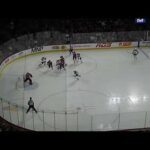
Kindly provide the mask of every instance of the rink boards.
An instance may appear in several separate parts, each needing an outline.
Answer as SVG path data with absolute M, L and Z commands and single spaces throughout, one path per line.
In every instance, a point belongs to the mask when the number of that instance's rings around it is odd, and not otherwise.
M 32 49 L 28 49 L 12 55 L 4 59 L 0 65 L 0 76 L 1 76 L 3 71 L 6 67 L 8 65 L 14 61 L 31 55 L 35 55 L 41 53 L 45 53 L 61 51 L 67 51 L 70 47 L 69 43 L 68 45 L 58 45 L 44 46 L 41 48 Z M 137 47 L 138 43 L 139 42 L 112 42 L 104 42 L 100 43 L 96 43 L 78 44 L 74 44 L 70 45 L 72 46 L 74 50 L 98 50 L 111 49 L 109 50 L 116 48 L 114 49 L 121 48 L 128 48 Z M 150 41 L 141 41 L 140 43 L 140 47 L 149 47 L 150 45 Z

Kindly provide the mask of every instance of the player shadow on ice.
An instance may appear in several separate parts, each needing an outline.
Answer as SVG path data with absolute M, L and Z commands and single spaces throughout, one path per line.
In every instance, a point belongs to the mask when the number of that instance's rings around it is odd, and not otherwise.
M 46 75 L 47 74 L 52 73 L 53 70 L 47 68 L 47 69 L 40 71 L 40 75 Z
M 53 69 L 55 70 L 49 71 L 48 70 L 48 74 L 54 76 L 61 76 L 64 72 L 65 74 L 65 70 L 63 69 L 59 70 L 55 68 Z
M 73 68 L 81 65 L 83 63 L 77 63 L 75 64 L 70 64 L 69 63 L 68 68 Z
M 37 67 L 36 65 L 36 69 L 40 69 L 42 67 L 38 65 Z
M 49 72 L 51 70 L 46 69 L 48 70 L 41 71 L 41 75 L 42 73 L 43 75 Z
M 70 57 L 69 53 L 68 55 L 65 55 L 64 58 L 66 58 Z
M 131 62 L 132 65 L 136 65 L 140 63 L 141 63 L 137 58 L 133 58 L 133 60 Z
M 76 80 L 75 78 L 73 82 L 69 83 L 69 87 L 71 87 L 75 85 L 77 81 L 78 82 L 77 78 Z
M 24 83 L 24 89 L 25 91 L 32 90 L 33 90 L 39 87 L 38 83 L 37 82 L 33 82 L 32 86 L 31 84 L 30 86 L 29 83 Z
M 71 87 L 75 85 L 77 81 L 78 82 L 81 82 L 85 84 L 89 85 L 89 80 L 87 80 L 83 78 L 80 78 L 78 81 L 77 79 L 73 77 L 74 79 L 74 81 L 70 83 L 69 82 L 69 87 Z
M 46 76 L 44 75 L 49 76 L 58 77 L 62 76 L 62 75 L 64 72 L 64 70 L 48 70 L 44 72 L 42 72 L 41 71 L 40 76 Z
M 43 65 L 39 63 L 40 64 L 36 66 L 36 69 L 41 69 L 45 67 L 47 65 Z

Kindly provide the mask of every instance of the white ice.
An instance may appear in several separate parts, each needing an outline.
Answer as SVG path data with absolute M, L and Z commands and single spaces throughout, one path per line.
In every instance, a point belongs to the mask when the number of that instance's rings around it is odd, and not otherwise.
M 132 49 L 120 49 L 98 50 L 87 50 L 79 51 L 83 60 L 83 63 L 78 63 L 74 64 L 72 58 L 68 52 L 55 52 L 39 54 L 20 59 L 15 61 L 9 65 L 7 67 L 3 72 L 2 76 L 0 79 L 0 95 L 3 99 L 27 108 L 27 103 L 30 97 L 32 97 L 35 103 L 35 107 L 40 111 L 38 114 L 33 113 L 25 114 L 25 127 L 37 130 L 59 130 L 92 130 L 114 130 L 118 129 L 118 124 L 120 129 L 137 128 L 144 127 L 145 121 L 145 114 L 147 118 L 146 126 L 150 126 L 150 112 L 145 112 L 150 110 L 150 59 L 146 56 L 150 56 L 150 48 L 144 48 L 139 53 L 136 61 L 132 55 Z M 33 85 L 31 86 L 26 85 L 25 90 L 23 87 L 18 89 L 15 87 L 18 77 L 22 77 L 25 72 L 29 72 L 33 74 Z M 55 62 L 62 55 L 64 56 L 67 64 L 66 70 L 58 71 L 55 66 Z M 52 70 L 47 67 L 39 67 L 40 61 L 43 56 L 53 61 L 54 70 Z M 73 70 L 77 70 L 81 76 L 79 80 L 73 77 Z M 19 115 L 19 123 L 20 127 L 23 120 L 23 114 L 20 108 Z M 65 112 L 74 113 L 74 114 L 67 115 L 67 125 Z M 12 114 L 11 121 L 14 119 L 16 114 Z M 45 112 L 43 117 L 42 109 Z M 76 115 L 77 110 L 79 114 Z M 56 114 L 53 113 L 55 110 Z

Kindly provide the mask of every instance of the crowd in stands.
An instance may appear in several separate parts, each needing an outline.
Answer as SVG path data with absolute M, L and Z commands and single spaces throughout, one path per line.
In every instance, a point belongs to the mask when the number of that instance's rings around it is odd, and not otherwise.
M 0 22 L 0 37 L 1 37 L 0 41 L 1 43 L 8 40 L 12 38 L 16 38 L 21 35 L 33 33 L 35 35 L 36 32 L 49 31 L 53 32 L 54 31 L 59 31 L 65 33 L 82 33 L 101 32 L 112 32 L 129 31 L 133 31 L 146 30 L 150 29 L 150 26 L 149 19 L 145 25 L 139 25 L 135 24 L 135 19 L 133 18 L 127 18 L 122 19 L 114 18 L 106 18 L 108 19 L 100 18 L 96 18 L 90 19 L 86 18 L 74 19 L 40 19 L 21 19 L 17 18 L 19 19 L 1 19 Z

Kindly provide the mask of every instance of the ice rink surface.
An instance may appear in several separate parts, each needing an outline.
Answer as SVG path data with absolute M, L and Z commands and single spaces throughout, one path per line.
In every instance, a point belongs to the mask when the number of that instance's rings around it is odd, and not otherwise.
M 139 52 L 137 59 L 134 59 L 132 52 L 133 48 L 127 49 L 91 50 L 85 50 L 79 51 L 82 57 L 83 63 L 79 62 L 75 64 L 68 52 L 59 52 L 43 53 L 29 56 L 15 61 L 6 67 L 0 79 L 0 96 L 8 101 L 18 104 L 18 105 L 27 107 L 27 103 L 30 97 L 34 99 L 35 107 L 39 110 L 61 112 L 76 112 L 77 110 L 89 116 L 97 116 L 101 115 L 104 121 L 105 115 L 111 117 L 115 113 L 141 112 L 150 111 L 150 48 L 143 48 Z M 17 88 L 17 77 L 23 78 L 23 74 L 27 72 L 33 73 L 33 85 L 30 86 L 26 84 L 25 88 L 19 83 L 21 87 Z M 66 67 L 66 71 L 62 70 L 60 71 L 56 69 L 55 62 L 60 56 L 64 56 L 67 65 Z M 47 60 L 51 59 L 53 63 L 54 69 L 52 70 L 47 67 L 49 66 L 39 67 L 40 61 L 43 56 L 47 58 Z M 81 76 L 79 80 L 76 80 L 73 76 L 73 70 L 77 70 Z M 103 128 L 104 124 L 96 124 L 102 128 Z M 109 123 L 111 130 L 113 127 Z M 124 124 L 122 124 L 123 129 Z

